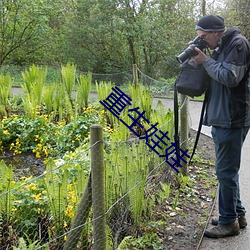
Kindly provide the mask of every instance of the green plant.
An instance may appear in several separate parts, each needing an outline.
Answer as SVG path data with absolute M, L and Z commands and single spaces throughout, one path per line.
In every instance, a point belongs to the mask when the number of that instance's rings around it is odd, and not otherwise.
M 102 114 L 91 106 L 84 110 L 81 116 L 79 116 L 68 123 L 64 122 L 55 123 L 51 121 L 51 116 L 38 116 L 34 119 L 24 116 L 19 116 L 15 115 L 5 118 L 0 121 L 0 149 L 3 153 L 6 150 L 11 150 L 15 156 L 16 155 L 25 152 L 32 152 L 36 154 L 37 158 L 62 155 L 67 151 L 74 151 L 77 147 L 89 140 L 89 130 L 91 125 L 95 123 L 103 123 L 102 119 Z
M 88 106 L 89 96 L 91 88 L 92 76 L 92 75 L 89 71 L 87 75 L 80 75 L 78 79 L 79 84 L 77 88 L 77 95 L 76 100 L 78 111 L 78 112 L 82 110 L 83 108 Z
M 7 223 L 8 221 L 9 223 L 12 212 L 13 200 L 14 199 L 13 194 L 11 191 L 14 185 L 14 180 L 12 166 L 10 165 L 9 164 L 8 168 L 2 159 L 0 162 L 0 213 L 5 216 L 5 219 Z
M 116 142 L 120 141 L 124 141 L 129 139 L 130 135 L 130 131 L 124 124 L 120 122 L 120 120 L 115 117 L 113 124 L 113 128 L 114 130 L 112 134 L 111 135 L 111 140 Z M 122 113 L 120 117 L 127 125 L 131 121 L 128 115 Z
M 164 183 L 160 182 L 161 189 L 158 192 L 160 199 L 161 204 L 163 201 L 164 200 L 168 200 L 170 195 L 171 187 L 171 183 Z
M 0 116 L 7 116 L 7 115 L 9 108 L 8 102 L 8 97 L 9 97 L 11 92 L 12 80 L 9 73 L 5 74 L 7 75 L 0 75 Z
M 144 89 L 146 90 L 143 90 L 141 97 L 141 103 L 139 107 L 144 111 L 145 111 L 145 117 L 149 120 L 150 120 L 152 108 L 152 104 L 153 98 L 151 91 L 148 89 Z
M 32 241 L 27 234 L 26 236 L 25 234 L 25 238 L 27 239 L 27 243 L 23 237 L 20 237 L 18 240 L 18 246 L 13 246 L 13 250 L 33 250 L 37 249 L 41 246 L 39 241 L 37 240 L 36 239 L 33 243 Z M 49 250 L 49 246 L 47 245 L 42 247 L 43 250 Z
M 112 91 L 113 84 L 110 82 L 105 82 L 101 81 L 100 83 L 96 82 L 96 87 L 98 98 L 101 101 L 105 100 L 111 93 Z M 101 105 L 100 104 L 101 109 L 105 110 L 105 107 Z
M 71 222 L 82 193 L 86 185 L 89 175 L 90 163 L 89 158 L 85 152 L 86 146 L 77 149 L 74 153 L 67 153 L 60 161 L 48 160 L 43 178 L 23 177 L 17 183 L 11 182 L 10 190 L 6 191 L 1 188 L 0 205 L 0 235 L 3 235 L 2 229 L 5 235 L 2 239 L 2 246 L 14 244 L 14 240 L 17 236 L 22 237 L 26 241 L 20 240 L 19 247 L 21 247 L 21 243 L 25 243 L 28 249 L 32 249 L 32 246 L 38 244 L 37 240 L 45 242 L 51 237 L 59 236 L 67 231 L 70 227 Z M 1 185 L 8 187 L 4 184 L 11 180 L 10 175 L 13 175 L 11 166 L 8 170 L 1 161 L 0 168 Z M 61 244 L 63 242 L 55 240 L 56 244 Z M 13 238 L 13 242 L 9 240 Z
M 54 85 L 46 86 L 45 90 L 44 88 L 44 93 L 43 100 L 46 110 L 45 112 L 50 115 L 53 110 L 54 96 L 55 92 L 56 84 L 52 84 Z
M 157 128 L 163 132 L 168 132 L 167 136 L 170 138 L 170 141 L 173 141 L 173 137 L 174 121 L 174 115 L 173 111 L 169 110 L 166 110 L 166 109 L 162 102 L 159 100 L 154 110 L 152 110 L 150 120 L 152 124 L 154 124 L 158 122 L 159 124 Z M 160 137 L 160 134 L 159 135 Z
M 141 84 L 134 85 L 130 84 L 129 85 L 129 94 L 132 100 L 132 109 L 139 107 L 142 112 L 145 111 L 144 117 L 148 120 L 150 121 L 152 106 L 152 95 L 150 90 L 146 88 Z
M 150 200 L 145 198 L 145 190 L 146 180 L 148 173 L 148 169 L 149 163 L 154 155 L 154 153 L 147 150 L 147 147 L 143 141 L 127 143 L 123 142 L 116 143 L 111 140 L 109 148 L 106 155 L 105 180 L 106 205 L 108 210 L 111 206 L 112 208 L 107 220 L 111 223 L 113 218 L 120 218 L 116 227 L 111 229 L 128 227 L 130 225 L 135 228 L 139 226 L 145 216 L 150 216 L 152 211 L 148 205 L 150 204 Z M 116 236 L 113 240 L 115 241 L 114 245 L 117 245 L 117 240 L 120 236 L 120 230 L 112 232 Z M 122 198 L 122 202 L 118 202 L 115 206 L 111 205 Z M 110 137 L 112 140 L 113 136 L 114 131 Z
M 13 242 L 14 242 L 16 232 L 12 225 L 13 221 L 13 206 L 14 200 L 15 198 L 13 194 L 12 189 L 14 186 L 15 182 L 14 182 L 12 166 L 10 164 L 7 168 L 7 166 L 2 159 L 0 162 L 0 237 L 0 245 L 4 247 Z
M 135 238 L 131 236 L 125 237 L 118 247 L 117 250 L 126 250 L 128 249 L 133 250 L 142 249 L 163 250 L 163 243 L 162 241 L 156 233 L 145 233 L 142 237 L 136 238 Z
M 106 99 L 112 92 L 112 83 L 110 82 L 103 82 L 97 83 L 96 81 L 96 88 L 99 101 L 101 101 L 106 100 Z M 117 119 L 113 114 L 106 110 L 108 109 L 100 103 L 100 109 L 106 111 L 106 116 L 107 122 L 113 129 L 115 121 Z
M 175 209 L 176 209 L 179 203 L 179 190 L 175 190 L 175 196 L 172 204 L 172 208 Z
M 181 189 L 184 189 L 188 186 L 186 185 L 190 186 L 191 184 L 191 182 L 189 176 L 185 176 L 180 173 L 177 175 L 177 178 Z
M 2 150 L 13 150 L 14 155 L 19 154 L 23 152 L 32 152 L 37 153 L 38 158 L 43 155 L 48 156 L 51 151 L 55 145 L 55 139 L 52 135 L 56 134 L 57 128 L 55 124 L 48 122 L 47 117 L 43 116 L 32 119 L 27 117 L 14 115 L 1 121 L 0 133 L 1 137 L 0 146 L 2 146 Z
M 60 121 L 65 120 L 70 122 L 73 118 L 75 113 L 74 112 L 74 102 L 73 98 L 72 93 L 74 89 L 76 78 L 76 66 L 73 64 L 67 63 L 66 66 L 61 66 L 61 82 L 54 82 L 49 88 L 46 92 L 47 96 L 44 96 L 44 103 L 48 112 L 50 112 L 53 116 L 55 120 Z
M 46 236 L 46 231 L 39 231 L 38 225 L 43 228 L 42 221 L 49 221 L 49 212 L 47 192 L 40 178 L 36 182 L 31 175 L 30 177 L 22 177 L 20 181 L 16 184 L 20 187 L 12 191 L 15 197 L 13 204 L 13 227 L 18 231 L 21 227 L 23 231 L 19 232 L 20 237 L 21 236 L 31 240 L 35 240 L 39 234 L 42 239 L 45 234 Z M 26 236 L 30 236 L 27 238 Z
M 24 102 L 24 110 L 26 114 L 30 117 L 34 118 L 37 114 L 37 112 L 40 112 L 40 108 L 42 100 L 43 94 L 43 89 L 46 81 L 47 69 L 47 68 L 44 69 L 34 65 L 32 65 L 29 69 L 22 72 L 23 79 L 24 81 L 21 85 L 21 86 L 24 91 L 23 104 Z
M 66 66 L 61 66 L 61 71 L 62 85 L 65 90 L 68 97 L 71 102 L 72 100 L 72 92 L 74 88 L 76 79 L 76 65 L 69 63 L 67 63 Z
M 141 154 L 140 153 L 138 157 L 133 156 L 134 160 L 130 162 L 130 169 L 127 174 L 128 193 L 130 201 L 130 207 L 134 220 L 135 224 L 137 225 L 141 222 L 142 218 L 142 214 L 145 209 L 144 202 L 144 197 L 146 178 L 148 173 L 147 164 L 148 160 Z M 139 146 L 138 152 L 139 151 L 145 146 L 143 145 Z M 136 146 L 132 146 L 132 150 L 134 151 L 136 150 Z
M 46 188 L 46 192 L 47 191 L 50 204 L 50 209 L 53 215 L 53 217 L 58 219 L 58 223 L 60 224 L 62 215 L 66 207 L 67 187 L 67 176 L 56 170 L 56 166 L 53 160 L 49 159 L 46 165 L 46 178 L 44 178 L 44 184 Z
M 69 96 L 65 95 L 65 91 L 62 86 L 58 83 L 56 83 L 55 91 L 53 101 L 53 116 L 56 121 L 62 121 L 64 118 L 64 106 L 65 102 L 68 102 L 68 97 Z

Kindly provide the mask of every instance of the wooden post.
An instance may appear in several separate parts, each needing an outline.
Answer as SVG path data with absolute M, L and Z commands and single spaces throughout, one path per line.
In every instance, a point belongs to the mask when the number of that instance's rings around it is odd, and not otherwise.
M 92 188 L 92 193 L 93 215 L 93 231 L 94 237 L 93 250 L 106 250 L 106 227 L 105 204 L 104 181 L 104 160 L 103 137 L 103 133 L 102 126 L 98 124 L 91 126 L 90 130 L 91 144 L 91 152 Z
M 88 217 L 91 206 L 91 176 L 89 176 L 88 182 L 86 186 L 80 202 L 78 208 L 76 215 L 74 218 L 71 228 L 70 232 L 67 237 L 67 239 L 64 245 L 63 250 L 66 250 L 77 249 L 77 244 L 80 238 L 83 228 L 83 226 L 86 221 Z
M 180 96 L 180 108 L 181 106 L 180 113 L 180 148 L 185 151 L 187 148 L 188 150 L 188 140 L 189 136 L 188 131 L 189 131 L 188 118 L 188 102 L 189 100 L 187 96 L 182 94 Z M 186 176 L 188 175 L 188 171 L 187 166 L 189 164 L 185 164 L 182 160 L 181 163 L 182 167 L 181 169 L 181 173 Z M 183 159 L 188 162 L 189 160 L 189 158 L 185 156 Z
M 137 85 L 138 83 L 138 76 L 137 65 L 135 64 L 133 64 L 133 81 L 134 85 Z

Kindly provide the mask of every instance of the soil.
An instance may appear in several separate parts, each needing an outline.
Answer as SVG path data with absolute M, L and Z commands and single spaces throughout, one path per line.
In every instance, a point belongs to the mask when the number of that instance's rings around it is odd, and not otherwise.
M 179 249 L 192 250 L 199 249 L 203 237 L 203 233 L 206 227 L 206 225 L 214 206 L 217 189 L 217 182 L 214 165 L 215 160 L 214 145 L 212 139 L 205 135 L 201 134 L 197 148 L 196 161 L 188 167 L 188 174 L 193 183 L 182 190 L 180 187 L 178 207 L 174 210 L 171 202 L 164 207 L 157 208 L 165 212 L 167 215 L 168 227 L 160 231 L 160 234 L 163 235 L 164 246 L 163 250 L 175 250 Z M 193 141 L 197 132 L 191 131 L 191 137 Z M 175 199 L 174 194 L 171 199 Z
M 145 192 L 146 197 L 154 198 L 155 205 L 151 208 L 149 208 L 151 217 L 143 222 L 139 229 L 134 227 L 133 221 L 129 215 L 123 217 L 128 219 L 125 221 L 121 218 L 121 213 L 113 219 L 110 226 L 115 229 L 113 233 L 117 233 L 117 228 L 121 228 L 120 232 L 122 233 L 117 246 L 124 237 L 132 235 L 139 238 L 136 244 L 134 241 L 127 245 L 127 248 L 120 249 L 142 250 L 198 250 L 203 238 L 203 233 L 206 227 L 213 209 L 217 192 L 217 182 L 214 165 L 215 158 L 213 142 L 211 138 L 205 135 L 201 134 L 193 162 L 188 168 L 188 179 L 179 175 L 166 164 L 161 170 L 157 170 L 154 174 L 148 176 Z M 190 130 L 190 150 L 194 142 L 196 132 Z M 164 184 L 167 185 L 171 182 L 169 197 L 164 189 Z M 164 190 L 161 196 L 160 189 Z M 147 237 L 148 234 L 152 237 Z M 153 216 L 151 215 L 153 210 Z
M 3 155 L 0 156 L 0 160 L 4 160 L 5 164 L 8 165 L 12 165 L 14 174 L 15 180 L 19 180 L 22 176 L 28 177 L 32 175 L 33 176 L 38 176 L 42 174 L 45 170 L 45 166 L 43 162 L 43 159 L 40 159 L 36 158 L 34 154 L 28 153 L 24 153 L 17 155 L 14 156 L 12 152 L 8 152 Z

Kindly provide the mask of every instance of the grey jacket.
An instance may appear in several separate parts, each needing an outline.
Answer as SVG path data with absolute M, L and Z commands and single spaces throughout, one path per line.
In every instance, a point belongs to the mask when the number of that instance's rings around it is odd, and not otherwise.
M 214 50 L 212 57 L 207 57 L 203 64 L 205 69 L 211 78 L 209 86 L 208 99 L 206 111 L 204 119 L 204 125 L 213 126 L 217 126 L 225 128 L 238 128 L 248 126 L 250 126 L 250 74 L 249 76 L 250 68 L 250 46 L 247 40 L 240 34 L 240 30 L 236 27 L 233 27 L 225 32 L 218 50 Z

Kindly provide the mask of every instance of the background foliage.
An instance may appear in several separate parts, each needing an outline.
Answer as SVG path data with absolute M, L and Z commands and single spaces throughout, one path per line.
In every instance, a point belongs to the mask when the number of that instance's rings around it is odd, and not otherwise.
M 195 36 L 194 26 L 198 18 L 203 15 L 214 13 L 222 15 L 225 19 L 227 26 L 239 25 L 245 35 L 249 38 L 250 34 L 249 27 L 249 2 L 245 0 L 234 1 L 230 0 L 219 1 L 209 0 L 191 0 L 185 1 L 177 0 L 45 0 L 17 0 L 13 1 L 1 1 L 0 6 L 0 44 L 0 65 L 15 64 L 21 66 L 34 64 L 59 65 L 69 62 L 76 64 L 81 71 L 102 73 L 119 72 L 130 69 L 132 64 L 137 64 L 144 73 L 155 78 L 163 77 L 168 78 L 175 76 L 178 70 L 178 64 L 175 59 L 176 55 L 180 53 Z

